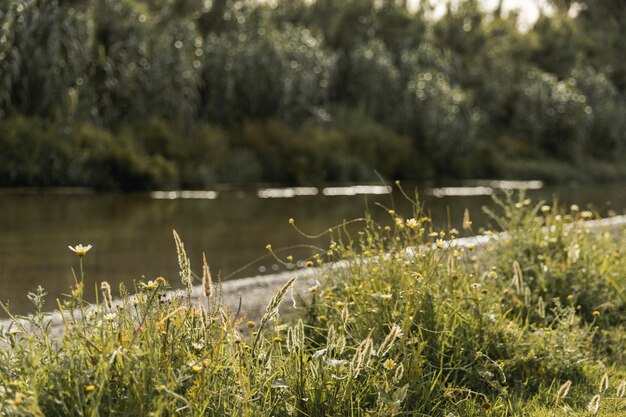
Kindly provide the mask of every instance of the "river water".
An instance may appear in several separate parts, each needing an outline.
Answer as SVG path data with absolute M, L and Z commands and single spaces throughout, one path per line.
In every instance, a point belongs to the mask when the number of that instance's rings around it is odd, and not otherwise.
M 92 299 L 100 282 L 106 279 L 114 288 L 123 281 L 130 289 L 136 280 L 149 279 L 162 275 L 174 284 L 179 283 L 177 257 L 171 229 L 176 229 L 184 242 L 195 272 L 200 270 L 203 251 L 215 276 L 219 272 L 228 279 L 284 271 L 285 267 L 270 257 L 255 260 L 267 254 L 266 245 L 270 242 L 284 260 L 290 253 L 296 260 L 312 255 L 312 248 L 288 249 L 297 245 L 329 244 L 329 237 L 311 241 L 297 233 L 287 221 L 292 217 L 305 233 L 316 234 L 346 220 L 362 217 L 367 210 L 381 222 L 389 222 L 389 217 L 380 205 L 396 208 L 397 213 L 410 216 L 410 204 L 396 190 L 390 195 L 382 185 L 321 188 L 273 188 L 200 192 L 167 192 L 120 194 L 93 194 L 79 190 L 0 190 L 0 302 L 9 303 L 11 311 L 22 314 L 31 311 L 27 295 L 41 285 L 48 293 L 48 307 L 55 307 L 56 299 L 67 293 L 74 281 L 72 267 L 78 274 L 78 257 L 68 249 L 68 245 L 92 244 L 93 248 L 84 258 L 86 295 Z M 443 186 L 425 185 L 406 185 L 411 194 L 417 189 L 425 209 L 438 227 L 455 227 L 460 230 L 464 209 L 468 208 L 476 228 L 490 227 L 488 219 L 482 214 L 481 207 L 492 203 L 490 194 L 502 194 L 506 188 L 532 187 L 527 193 L 534 200 L 545 199 L 549 201 L 556 195 L 562 203 L 596 208 L 604 215 L 612 212 L 623 214 L 626 208 L 626 184 L 546 187 L 539 183 L 465 182 Z

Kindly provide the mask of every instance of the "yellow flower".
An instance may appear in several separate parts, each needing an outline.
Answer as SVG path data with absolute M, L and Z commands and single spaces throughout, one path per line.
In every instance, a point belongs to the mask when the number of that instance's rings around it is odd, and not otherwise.
M 85 387 L 85 391 L 87 392 L 91 392 L 95 390 L 95 386 L 90 384 L 91 385 L 86 385 Z
M 278 343 L 282 342 L 283 341 L 282 337 L 278 336 L 277 336 L 273 338 L 273 342 Z
M 83 244 L 79 244 L 75 246 L 74 247 L 70 246 L 67 247 L 80 257 L 84 256 L 92 247 L 92 245 L 90 244 L 86 246 L 81 245 Z
M 569 294 L 567 297 L 568 302 L 569 301 L 572 301 L 574 298 L 573 294 Z
M 144 284 L 145 289 L 149 290 L 153 290 L 157 288 L 159 286 L 154 281 L 150 280 L 147 284 Z
M 596 310 L 594 310 L 592 314 L 593 314 L 594 317 L 599 317 L 600 315 L 600 311 Z
M 289 218 L 289 224 L 292 224 L 292 226 L 295 222 L 294 218 Z
M 587 210 L 580 213 L 581 218 L 586 219 L 584 220 L 591 219 L 593 217 L 593 213 L 590 211 Z
M 191 368 L 194 373 L 198 373 L 199 372 L 203 369 L 202 366 L 195 364 L 197 365 L 193 365 Z
M 313 262 L 309 260 L 309 261 L 306 262 L 306 267 L 311 267 L 313 266 Z
M 411 276 L 415 279 L 419 281 L 419 280 L 423 279 L 423 275 L 421 273 L 417 272 L 413 272 L 412 274 L 411 272 Z
M 436 242 L 436 244 L 437 248 L 442 249 L 445 247 L 445 243 L 442 239 L 438 239 Z
M 418 222 L 415 218 L 411 218 L 406 221 L 406 225 L 410 228 L 412 229 L 418 226 Z
M 383 362 L 383 367 L 388 370 L 392 370 L 395 367 L 396 363 L 392 359 L 388 359 Z
M 253 321 L 249 321 L 246 323 L 246 327 L 250 329 L 254 328 L 256 325 L 257 324 Z
M 542 213 L 545 213 L 543 214 L 550 212 L 551 208 L 549 205 L 542 205 L 540 209 Z

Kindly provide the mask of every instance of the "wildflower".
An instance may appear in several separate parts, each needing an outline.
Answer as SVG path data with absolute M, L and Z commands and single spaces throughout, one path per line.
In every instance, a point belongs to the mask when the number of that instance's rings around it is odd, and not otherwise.
M 275 336 L 273 339 L 273 342 L 277 343 L 281 343 L 283 340 L 283 338 L 279 336 Z
M 441 239 L 437 239 L 436 244 L 437 248 L 442 249 L 445 247 L 445 242 Z
M 412 229 L 418 226 L 418 222 L 415 218 L 411 218 L 406 221 L 406 225 L 410 228 Z
M 387 226 L 384 227 L 384 230 L 388 232 L 391 230 L 391 227 L 387 225 Z
M 388 210 L 388 213 L 393 216 L 395 213 L 395 211 L 393 210 Z
M 393 370 L 396 364 L 395 361 L 391 359 L 388 359 L 383 362 L 383 367 L 388 370 Z
M 599 317 L 601 313 L 599 312 L 601 311 L 595 310 L 594 310 L 592 314 L 595 317 Z
M 489 237 L 493 237 L 494 236 L 494 232 L 490 231 L 492 230 L 487 230 L 486 232 L 485 230 L 485 235 Z
M 421 273 L 417 272 L 413 272 L 412 274 L 411 272 L 411 276 L 415 279 L 419 281 L 419 280 L 423 279 L 423 275 Z
M 542 205 L 540 208 L 541 212 L 545 214 L 547 214 L 549 211 L 550 213 L 551 207 L 548 205 Z
M 13 404 L 16 407 L 22 404 L 22 400 L 24 397 L 21 392 L 19 392 L 15 394 L 15 398 L 11 401 Z
M 487 275 L 488 275 L 489 278 L 496 278 L 497 276 L 497 272 L 492 270 L 493 271 L 489 271 Z
M 199 372 L 203 369 L 201 365 L 196 364 L 191 367 L 191 368 L 194 373 L 198 373 Z
M 432 232 L 427 235 L 430 237 L 437 237 L 439 234 L 436 232 Z
M 466 245 L 466 248 L 470 251 L 472 251 L 475 247 L 476 245 L 472 243 L 470 243 Z
M 426 216 L 423 216 L 420 220 L 423 222 L 429 222 L 431 221 L 430 217 Z
M 396 225 L 398 228 L 402 228 L 404 227 L 404 223 L 402 218 L 398 217 L 396 217 L 395 220 Z
M 246 327 L 250 329 L 254 328 L 256 325 L 257 324 L 253 321 L 249 321 L 246 323 Z
M 572 302 L 574 298 L 573 294 L 569 294 L 567 297 L 567 300 L 571 302 L 571 300 Z
M 573 212 L 578 212 L 579 210 L 579 206 L 575 204 L 572 204 L 570 207 L 570 211 Z
M 313 266 L 313 262 L 309 260 L 310 261 L 307 261 L 305 265 L 306 265 L 307 269 L 308 268 Z
M 593 213 L 590 211 L 587 210 L 580 213 L 581 218 L 585 219 L 586 220 L 591 219 L 593 217 Z
M 270 244 L 268 244 L 264 247 L 269 251 L 273 250 L 272 249 L 272 245 Z
M 318 291 L 318 286 L 316 285 L 311 287 L 307 290 L 311 293 L 314 294 Z
M 74 247 L 70 246 L 68 246 L 69 249 L 75 253 L 80 257 L 84 256 L 92 247 L 92 245 L 90 244 L 86 246 L 82 245 L 83 244 L 79 244 Z
M 11 328 L 13 329 L 10 329 L 8 333 L 13 336 L 14 336 L 21 332 L 17 329 L 15 328 Z
M 450 235 L 458 235 L 459 233 L 459 231 L 455 228 L 454 228 L 449 231 Z
M 153 290 L 157 288 L 159 286 L 153 281 L 151 280 L 147 282 L 149 283 L 144 284 L 144 288 L 148 290 Z
M 294 218 L 289 218 L 289 224 L 293 225 L 295 222 Z
M 91 392 L 95 390 L 95 386 L 90 384 L 91 385 L 86 385 L 85 387 L 85 391 L 87 392 Z
M 111 322 L 115 320 L 116 316 L 116 314 L 114 313 L 109 313 L 105 315 L 104 318 L 106 321 L 110 321 Z
M 200 351 L 204 348 L 203 344 L 198 342 L 195 342 L 191 345 L 194 350 L 199 352 Z

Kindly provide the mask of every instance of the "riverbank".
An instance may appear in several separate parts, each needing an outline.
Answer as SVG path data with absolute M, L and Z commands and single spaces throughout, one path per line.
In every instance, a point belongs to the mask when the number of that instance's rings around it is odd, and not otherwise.
M 258 278 L 217 285 L 203 266 L 203 289 L 190 287 L 191 265 L 181 241 L 176 240 L 183 291 L 169 292 L 164 278 L 142 283 L 133 295 L 121 286 L 118 302 L 110 286 L 103 284 L 101 302 L 90 307 L 84 300 L 80 283 L 63 302 L 65 331 L 57 338 L 51 337 L 49 318 L 41 309 L 41 296 L 31 297 L 37 307 L 34 316 L 19 319 L 0 332 L 0 404 L 9 415 L 39 416 L 43 415 L 116 414 L 124 416 L 177 414 L 250 416 L 273 415 L 283 417 L 294 415 L 446 415 L 467 416 L 528 415 L 534 417 L 590 413 L 600 416 L 622 415 L 626 408 L 625 330 L 626 300 L 624 296 L 626 261 L 621 253 L 626 237 L 625 217 L 586 222 L 594 215 L 576 206 L 534 205 L 524 196 L 510 198 L 490 213 L 505 232 L 486 232 L 469 240 L 454 239 L 459 230 L 435 228 L 418 206 L 406 217 L 392 210 L 386 223 L 365 222 L 355 242 L 344 228 L 334 228 L 329 245 L 296 277 L 292 274 Z M 464 229 L 472 230 L 471 218 L 464 216 Z
M 287 301 L 281 305 L 281 311 L 288 314 L 294 312 L 299 304 L 310 295 L 308 290 L 313 287 L 319 286 L 330 269 L 346 267 L 346 262 L 339 262 L 321 267 L 312 267 L 274 274 L 260 275 L 224 282 L 219 284 L 220 301 L 227 311 L 252 320 L 257 320 L 262 317 L 272 296 L 278 292 L 282 286 L 292 278 L 296 279 L 287 296 Z M 508 234 L 504 232 L 493 235 L 480 235 L 450 240 L 445 242 L 446 247 L 455 248 L 472 247 L 476 254 L 492 241 L 506 238 Z M 601 233 L 607 231 L 614 233 L 619 233 L 626 224 L 626 214 L 607 218 L 585 221 L 585 226 L 595 233 Z M 46 320 L 46 324 L 53 338 L 57 339 L 63 336 L 66 324 L 59 310 L 50 313 Z M 190 294 L 192 305 L 199 306 L 206 304 L 207 300 L 202 285 L 195 285 Z M 183 290 L 173 290 L 166 294 L 167 299 L 183 296 Z M 0 321 L 0 328 L 9 328 L 12 321 L 5 319 Z M 418 253 L 413 249 L 407 248 L 407 253 L 412 254 Z M 121 300 L 113 300 L 113 305 L 121 305 Z

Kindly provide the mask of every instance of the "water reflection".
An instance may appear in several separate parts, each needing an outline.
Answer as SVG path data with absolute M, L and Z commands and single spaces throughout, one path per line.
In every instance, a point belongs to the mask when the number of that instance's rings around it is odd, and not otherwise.
M 50 294 L 50 307 L 54 307 L 54 299 L 67 292 L 74 281 L 70 267 L 78 268 L 77 256 L 67 249 L 67 245 L 92 244 L 93 248 L 84 259 L 86 274 L 86 292 L 94 295 L 101 280 L 108 280 L 114 287 L 123 281 L 128 287 L 144 275 L 149 279 L 161 274 L 174 283 L 178 282 L 177 261 L 171 229 L 176 229 L 184 241 L 193 265 L 197 268 L 204 251 L 213 270 L 227 276 L 253 260 L 266 254 L 265 245 L 270 242 L 275 249 L 298 245 L 328 245 L 328 237 L 310 241 L 296 233 L 287 220 L 295 217 L 298 227 L 307 233 L 316 234 L 347 219 L 362 217 L 366 209 L 379 222 L 389 222 L 390 218 L 382 206 L 410 216 L 410 203 L 396 192 L 392 194 L 358 195 L 367 189 L 350 186 L 341 189 L 357 195 L 311 193 L 312 187 L 289 189 L 265 189 L 265 193 L 292 194 L 290 198 L 260 198 L 259 191 L 177 192 L 173 195 L 147 194 L 102 195 L 4 192 L 0 195 L 0 299 L 11 303 L 13 310 L 20 312 L 30 311 L 26 295 L 42 284 Z M 489 223 L 482 215 L 481 207 L 491 201 L 487 194 L 461 197 L 429 195 L 426 190 L 451 187 L 420 187 L 424 205 L 437 226 L 462 228 L 463 210 L 468 207 L 476 227 L 485 226 Z M 626 206 L 625 185 L 604 185 L 600 186 L 544 188 L 528 192 L 534 198 L 551 199 L 555 192 L 564 204 L 577 203 L 582 207 L 591 202 L 605 213 L 609 208 L 621 213 Z M 234 275 L 240 277 L 283 270 L 281 263 L 267 257 Z M 279 251 L 284 260 L 290 254 L 295 260 L 311 254 L 311 249 L 302 248 Z M 499 192 L 493 184 L 475 184 L 471 187 L 489 187 Z M 384 192 L 386 186 L 373 191 Z

